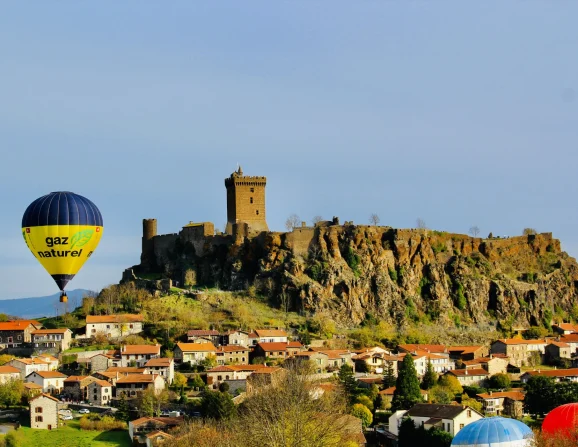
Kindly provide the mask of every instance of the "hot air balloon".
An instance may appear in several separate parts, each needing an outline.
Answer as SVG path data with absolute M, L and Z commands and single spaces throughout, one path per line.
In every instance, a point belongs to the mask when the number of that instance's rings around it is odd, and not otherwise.
M 555 408 L 546 415 L 542 425 L 542 432 L 548 436 L 561 437 L 571 439 L 578 438 L 578 403 L 568 403 Z
M 67 297 L 64 290 L 68 282 L 72 279 L 95 250 L 101 238 L 103 230 L 103 222 L 101 214 L 97 207 L 89 200 L 72 192 L 52 192 L 33 201 L 26 210 L 22 219 L 22 235 L 29 249 L 37 259 L 53 278 L 61 291 L 60 302 L 67 302 Z
M 490 417 L 478 420 L 466 426 L 458 432 L 451 443 L 451 447 L 529 447 L 532 445 L 533 433 L 531 429 L 523 423 L 514 419 L 509 419 L 501 417 Z

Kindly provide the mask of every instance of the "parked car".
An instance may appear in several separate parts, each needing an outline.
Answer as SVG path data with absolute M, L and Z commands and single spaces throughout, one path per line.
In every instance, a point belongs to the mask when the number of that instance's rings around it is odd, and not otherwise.
M 90 413 L 90 410 L 85 408 L 81 409 L 77 412 L 81 414 L 86 414 Z
M 71 415 L 67 415 L 69 414 L 62 416 L 61 419 L 64 420 L 73 420 L 73 416 Z

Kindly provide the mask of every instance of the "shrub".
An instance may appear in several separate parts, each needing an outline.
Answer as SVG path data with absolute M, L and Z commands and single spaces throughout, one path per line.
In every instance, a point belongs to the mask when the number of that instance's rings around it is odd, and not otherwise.
M 90 418 L 84 415 L 80 420 L 80 428 L 83 430 L 106 431 L 115 430 L 127 430 L 127 424 L 123 421 L 118 420 L 110 416 L 104 416 L 98 419 Z
M 393 282 L 397 282 L 398 280 L 398 275 L 396 270 L 394 269 L 389 269 L 389 275 L 391 279 Z
M 354 251 L 352 247 L 349 247 L 345 257 L 345 259 L 348 265 L 351 269 L 356 277 L 360 277 L 359 265 L 360 261 L 360 257 Z

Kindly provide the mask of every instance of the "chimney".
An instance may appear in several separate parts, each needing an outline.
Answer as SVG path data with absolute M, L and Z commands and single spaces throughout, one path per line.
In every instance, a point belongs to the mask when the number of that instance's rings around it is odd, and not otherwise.
M 490 390 L 489 393 L 490 397 L 493 393 L 493 391 Z

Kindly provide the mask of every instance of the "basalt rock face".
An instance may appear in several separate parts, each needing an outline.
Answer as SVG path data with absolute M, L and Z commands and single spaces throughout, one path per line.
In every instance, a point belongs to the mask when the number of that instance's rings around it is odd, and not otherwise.
M 287 305 L 291 309 L 314 313 L 324 311 L 343 324 L 358 324 L 370 315 L 400 326 L 415 321 L 431 321 L 442 325 L 499 323 L 503 326 L 549 324 L 554 316 L 569 315 L 578 303 L 578 263 L 559 248 L 561 243 L 548 233 L 501 239 L 484 239 L 427 230 L 400 230 L 384 227 L 344 225 L 331 225 L 299 229 L 286 233 L 262 233 L 257 239 L 237 238 L 227 243 L 212 244 L 210 237 L 206 241 L 202 256 L 196 256 L 189 247 L 177 245 L 162 269 L 175 280 L 193 276 L 197 285 L 217 285 L 222 288 L 236 290 L 255 286 L 257 290 L 279 304 Z

